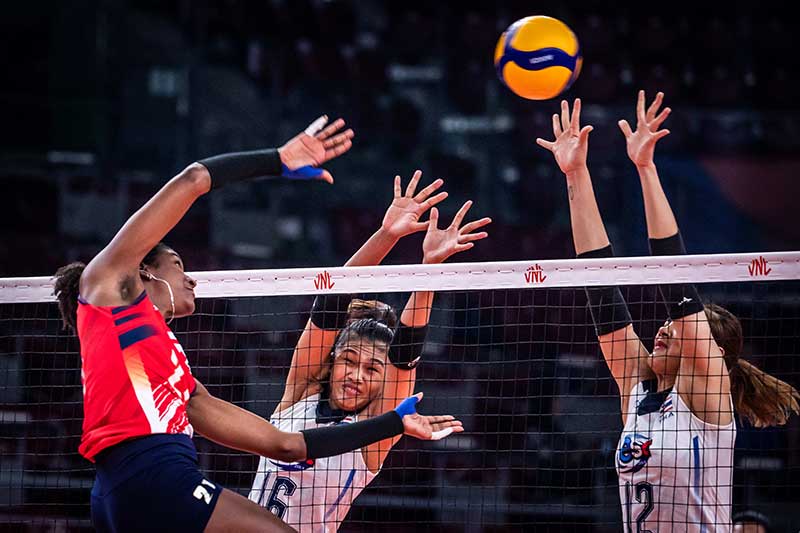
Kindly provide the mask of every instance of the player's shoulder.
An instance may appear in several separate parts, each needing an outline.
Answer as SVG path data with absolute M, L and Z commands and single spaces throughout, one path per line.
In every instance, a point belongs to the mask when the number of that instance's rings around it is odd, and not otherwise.
M 306 418 L 316 411 L 316 407 L 320 400 L 320 393 L 315 393 L 302 398 L 293 404 L 280 410 L 274 411 L 269 420 L 274 424 L 281 420 L 289 419 Z

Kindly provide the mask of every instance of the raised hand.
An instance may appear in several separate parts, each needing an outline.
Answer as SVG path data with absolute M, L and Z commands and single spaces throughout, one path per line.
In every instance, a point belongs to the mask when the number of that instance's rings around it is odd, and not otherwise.
M 453 433 L 463 432 L 463 427 L 461 421 L 457 420 L 451 415 L 427 416 L 418 414 L 413 405 L 409 405 L 411 413 L 407 414 L 400 412 L 404 428 L 404 434 L 414 437 L 421 440 L 439 440 Z M 424 394 L 420 392 L 404 401 L 406 402 L 413 401 L 417 404 L 422 398 Z
M 419 221 L 423 214 L 432 207 L 447 198 L 448 193 L 443 192 L 430 196 L 443 185 L 443 180 L 437 179 L 415 195 L 416 189 L 422 175 L 422 171 L 416 170 L 413 175 L 404 195 L 402 191 L 401 176 L 395 176 L 393 201 L 387 210 L 382 223 L 382 228 L 395 238 L 400 238 L 409 234 L 427 229 L 428 223 Z
M 645 91 L 639 90 L 636 112 L 637 116 L 637 127 L 634 133 L 626 120 L 620 120 L 618 124 L 626 139 L 628 156 L 637 167 L 649 166 L 653 164 L 654 151 L 656 142 L 670 133 L 668 129 L 658 130 L 672 110 L 668 107 L 664 108 L 659 114 L 658 111 L 663 101 L 664 93 L 659 91 L 650 107 L 645 112 Z
M 547 141 L 541 138 L 536 139 L 536 143 L 552 152 L 561 171 L 568 174 L 586 166 L 588 145 L 588 134 L 593 130 L 593 126 L 586 126 L 581 129 L 580 124 L 581 101 L 578 97 L 574 102 L 571 118 L 567 100 L 561 100 L 561 115 L 554 114 L 552 119 L 555 141 Z
M 465 203 L 456 214 L 452 222 L 447 228 L 439 229 L 438 224 L 439 213 L 437 208 L 432 208 L 430 213 L 426 236 L 423 242 L 423 264 L 434 264 L 441 263 L 454 254 L 468 250 L 474 246 L 474 242 L 488 237 L 488 232 L 473 233 L 474 231 L 491 223 L 491 219 L 487 217 L 468 223 L 461 227 L 462 222 L 466 214 L 472 205 L 472 200 Z
M 338 119 L 326 127 L 324 127 L 328 120 L 327 115 L 323 115 L 310 124 L 305 130 L 291 139 L 279 149 L 281 161 L 284 166 L 284 175 L 289 178 L 302 179 L 321 179 L 333 184 L 333 177 L 327 170 L 323 169 L 303 167 L 317 167 L 332 159 L 345 153 L 352 147 L 353 129 L 348 129 L 337 134 L 345 123 L 343 119 Z

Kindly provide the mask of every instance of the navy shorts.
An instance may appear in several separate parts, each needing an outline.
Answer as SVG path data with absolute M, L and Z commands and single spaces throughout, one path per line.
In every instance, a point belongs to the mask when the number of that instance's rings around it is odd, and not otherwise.
M 221 486 L 206 479 L 198 467 L 196 450 L 192 441 L 188 436 L 159 434 L 123 442 L 101 452 L 96 459 L 97 474 L 91 495 L 91 514 L 93 524 L 97 531 L 119 533 L 153 531 L 186 532 L 203 532 L 210 518 L 222 490 Z

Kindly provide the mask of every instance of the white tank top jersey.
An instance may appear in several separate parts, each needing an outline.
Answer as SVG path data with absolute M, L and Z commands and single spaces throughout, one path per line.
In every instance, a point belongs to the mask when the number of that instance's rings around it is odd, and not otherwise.
M 639 383 L 632 391 L 627 408 L 627 420 L 617 447 L 616 462 L 624 528 L 625 533 L 731 532 L 731 517 L 733 458 L 736 429 L 735 420 L 724 427 L 706 423 L 695 416 L 674 390 L 656 393 L 656 380 Z
M 368 470 L 360 449 L 337 456 L 291 463 L 284 463 L 261 456 L 249 499 L 268 509 L 285 522 L 300 532 L 335 532 L 346 516 L 352 503 L 360 493 L 376 476 Z M 272 424 L 282 431 L 295 432 L 302 430 L 355 422 L 357 417 L 347 416 L 340 422 L 316 423 L 316 408 L 321 396 L 317 393 L 300 401 L 283 411 L 274 413 L 270 420 Z

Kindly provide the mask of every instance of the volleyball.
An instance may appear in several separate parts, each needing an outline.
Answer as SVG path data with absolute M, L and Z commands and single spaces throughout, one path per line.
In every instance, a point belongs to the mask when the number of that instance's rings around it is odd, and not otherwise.
M 578 39 L 572 30 L 560 20 L 546 16 L 529 16 L 515 22 L 500 36 L 495 51 L 494 62 L 498 77 L 512 92 L 524 98 L 534 100 L 547 100 L 557 96 L 569 88 L 579 75 L 581 69 L 582 61 Z

